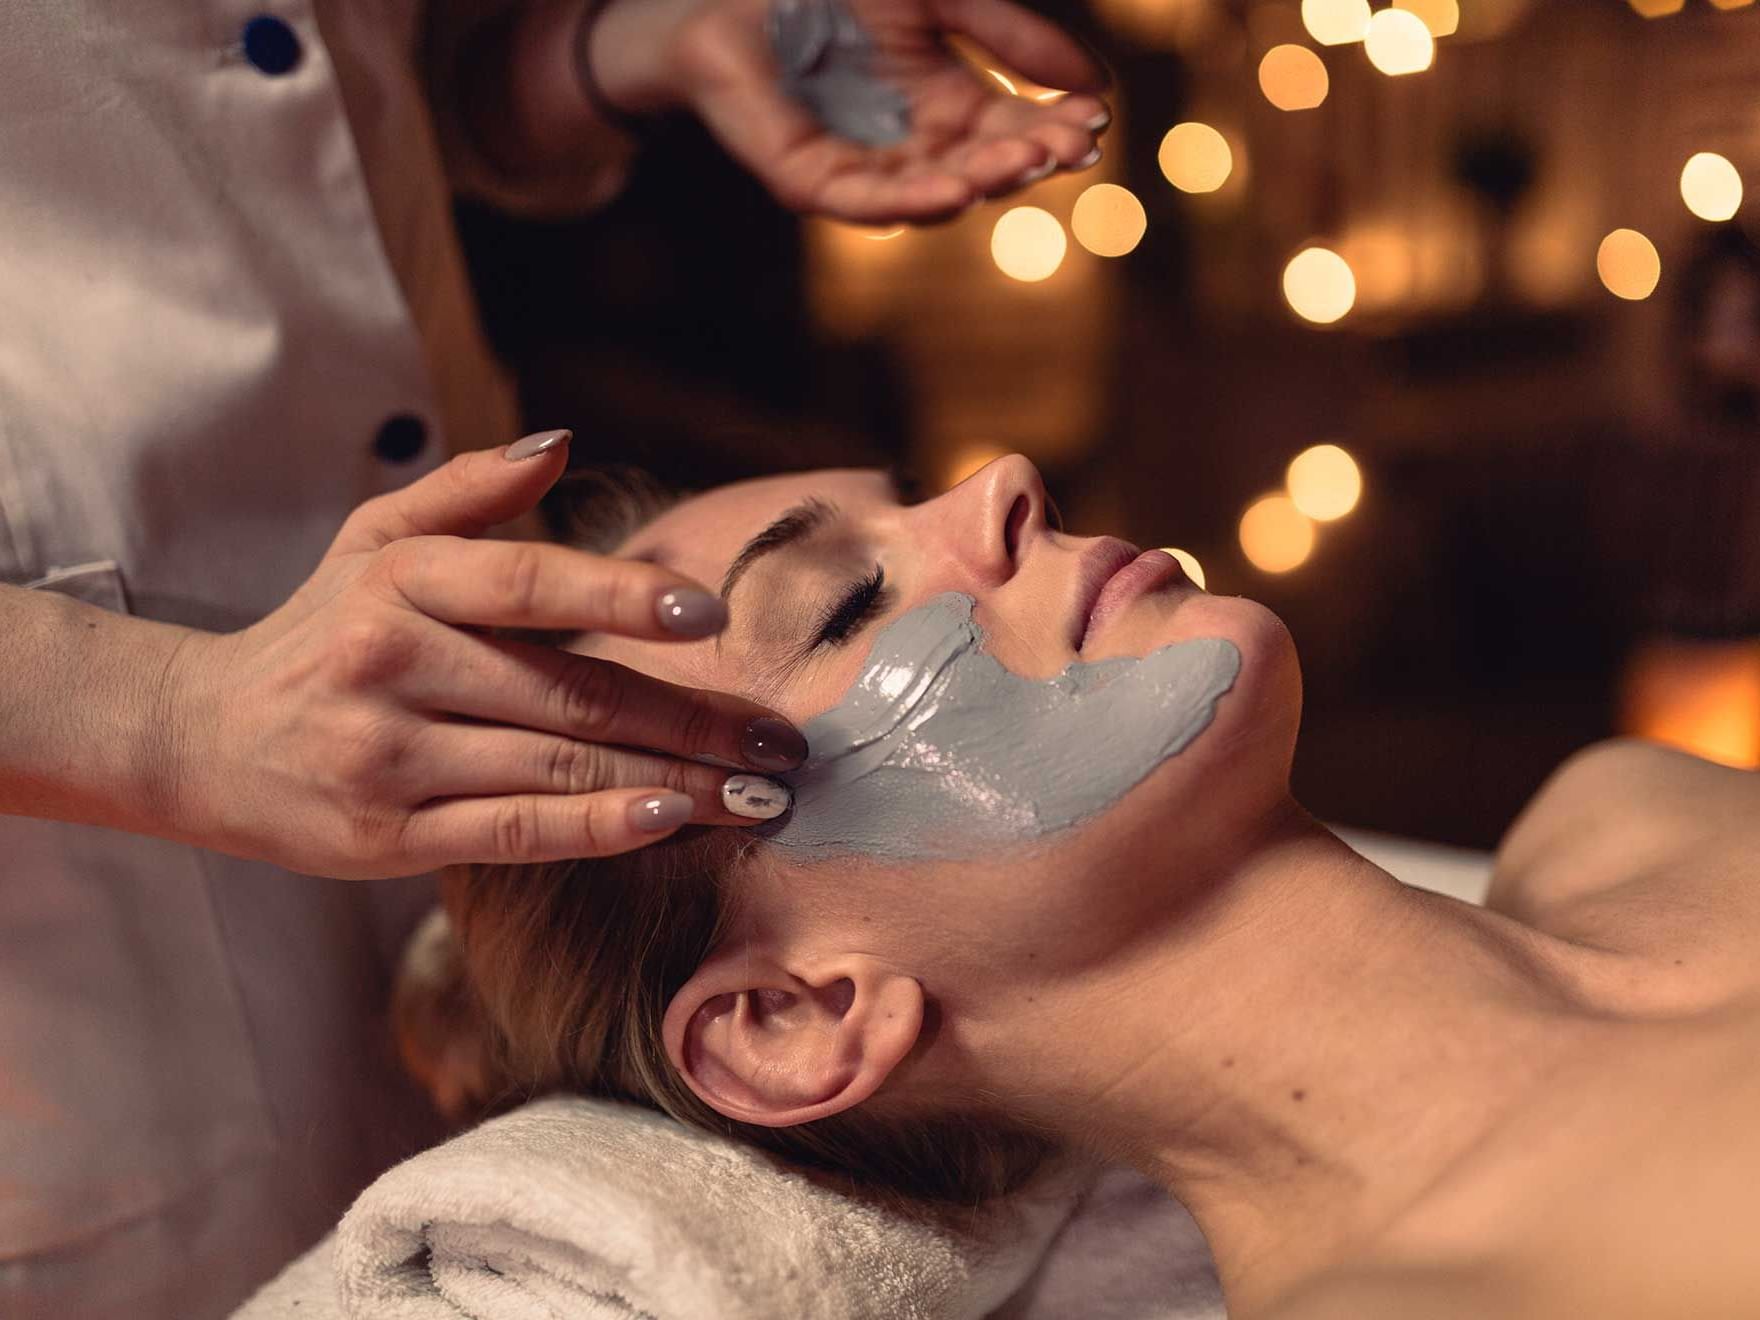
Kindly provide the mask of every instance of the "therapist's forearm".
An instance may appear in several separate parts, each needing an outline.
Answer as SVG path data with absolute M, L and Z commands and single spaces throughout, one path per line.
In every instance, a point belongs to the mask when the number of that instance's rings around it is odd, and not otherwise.
M 166 837 L 183 838 L 172 817 L 171 800 L 180 729 L 170 684 L 180 650 L 202 634 L 184 628 L 116 614 L 52 592 L 0 585 L 0 733 L 0 813 L 107 826 Z
M 503 173 L 528 184 L 541 184 L 548 178 L 580 173 L 584 163 L 627 155 L 631 143 L 619 127 L 607 121 L 583 88 L 578 65 L 587 0 L 528 0 L 489 22 L 461 47 L 466 53 L 458 77 L 464 120 L 480 151 Z M 595 20 L 589 33 L 595 78 L 604 96 L 619 110 L 638 115 L 668 109 L 674 102 L 668 67 L 669 34 L 698 0 L 614 0 Z

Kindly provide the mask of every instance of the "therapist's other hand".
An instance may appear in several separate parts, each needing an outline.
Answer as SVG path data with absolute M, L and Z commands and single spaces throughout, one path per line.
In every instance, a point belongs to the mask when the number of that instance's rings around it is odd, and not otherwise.
M 875 43 L 873 74 L 903 92 L 910 105 L 910 137 L 893 147 L 873 148 L 833 135 L 781 89 L 765 26 L 768 0 L 614 0 L 591 32 L 587 54 L 597 81 L 615 106 L 637 112 L 680 104 L 693 110 L 728 149 L 788 207 L 857 223 L 928 221 L 952 216 L 981 198 L 1008 193 L 1058 169 L 1082 169 L 1098 160 L 1098 137 L 1109 121 L 1108 110 L 1094 94 L 1105 88 L 1106 76 L 1079 43 L 1047 20 L 1006 0 L 843 0 Z M 1013 95 L 949 51 L 947 36 L 965 35 L 1029 80 L 1073 93 L 1049 104 Z
M 403 489 L 366 502 L 347 520 L 318 569 L 280 609 L 238 634 L 196 637 L 180 652 L 174 677 L 177 745 L 172 800 L 183 834 L 223 851 L 268 860 L 297 871 L 346 878 L 404 875 L 462 862 L 529 862 L 614 854 L 663 838 L 688 821 L 724 825 L 752 823 L 723 809 L 722 789 L 732 772 L 682 759 L 707 754 L 763 775 L 793 767 L 805 755 L 804 739 L 772 711 L 734 696 L 678 687 L 605 661 L 491 634 L 497 628 L 600 631 L 687 643 L 720 630 L 726 609 L 701 585 L 654 564 L 605 558 L 556 544 L 473 539 L 531 509 L 566 467 L 566 432 L 548 450 L 511 462 L 502 448 L 466 454 Z

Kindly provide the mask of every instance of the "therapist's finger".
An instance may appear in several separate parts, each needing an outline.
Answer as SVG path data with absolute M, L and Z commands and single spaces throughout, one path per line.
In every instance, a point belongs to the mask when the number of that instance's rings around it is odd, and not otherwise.
M 689 796 L 656 786 L 609 790 L 578 796 L 531 794 L 442 800 L 416 809 L 404 822 L 401 841 L 408 856 L 425 869 L 463 863 L 524 863 L 608 856 L 631 851 L 666 837 L 690 821 L 696 807 Z
M 544 793 L 577 796 L 613 788 L 656 788 L 683 794 L 693 802 L 691 823 L 729 827 L 777 817 L 788 807 L 790 794 L 786 786 L 763 776 L 702 765 L 677 759 L 522 730 L 440 723 L 425 730 L 417 749 L 426 765 L 443 769 L 423 788 L 432 797 L 480 797 L 511 794 Z
M 510 445 L 462 454 L 406 486 L 365 501 L 351 513 L 332 542 L 328 556 L 377 550 L 397 540 L 426 535 L 477 537 L 489 528 L 512 520 L 530 511 L 564 471 L 571 433 L 564 429 L 531 434 Z
M 652 563 L 607 557 L 548 542 L 476 541 L 447 537 L 421 537 L 399 542 L 381 555 L 385 578 L 410 605 L 429 617 L 460 626 L 603 632 L 656 641 L 702 638 L 725 626 L 726 608 L 720 597 L 691 579 Z
M 767 772 L 792 769 L 805 759 L 807 744 L 798 731 L 769 708 L 735 695 L 675 684 L 607 660 L 505 638 L 472 637 L 454 633 L 448 641 L 428 647 L 399 683 L 404 702 L 500 725 L 560 735 L 579 741 L 648 749 L 690 759 L 710 758 Z

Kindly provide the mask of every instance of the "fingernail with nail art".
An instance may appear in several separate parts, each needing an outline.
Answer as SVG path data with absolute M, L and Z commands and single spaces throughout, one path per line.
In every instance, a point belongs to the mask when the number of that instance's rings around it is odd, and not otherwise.
M 1071 168 L 1077 170 L 1089 168 L 1098 162 L 1102 156 L 1102 151 L 1097 145 L 1086 155 L 1075 163 Z
M 759 776 L 742 774 L 728 777 L 722 788 L 723 807 L 732 814 L 750 819 L 765 820 L 773 819 L 787 810 L 792 800 L 791 792 L 784 784 Z
M 572 432 L 566 429 L 556 429 L 528 435 L 509 445 L 504 454 L 505 459 L 510 462 L 517 462 L 532 458 L 551 451 L 572 440 Z

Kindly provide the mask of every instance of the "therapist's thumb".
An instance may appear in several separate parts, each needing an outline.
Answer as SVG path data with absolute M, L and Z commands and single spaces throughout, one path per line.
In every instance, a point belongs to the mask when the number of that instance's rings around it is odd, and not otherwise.
M 378 550 L 396 540 L 425 535 L 478 536 L 491 527 L 515 519 L 534 507 L 565 469 L 571 431 L 553 430 L 531 434 L 510 445 L 465 453 L 404 487 L 365 501 L 350 514 L 330 547 L 329 556 Z

